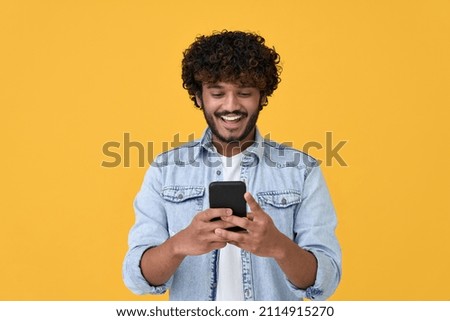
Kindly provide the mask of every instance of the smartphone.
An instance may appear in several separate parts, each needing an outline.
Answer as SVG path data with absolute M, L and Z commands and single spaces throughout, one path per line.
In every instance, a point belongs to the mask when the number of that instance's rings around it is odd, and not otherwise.
M 216 181 L 210 183 L 209 188 L 209 196 L 210 208 L 228 208 L 232 209 L 234 215 L 242 217 L 246 217 L 246 202 L 244 198 L 244 195 L 246 191 L 246 186 L 244 182 L 240 181 Z M 234 231 L 240 231 L 245 230 L 240 227 L 232 227 L 227 230 Z

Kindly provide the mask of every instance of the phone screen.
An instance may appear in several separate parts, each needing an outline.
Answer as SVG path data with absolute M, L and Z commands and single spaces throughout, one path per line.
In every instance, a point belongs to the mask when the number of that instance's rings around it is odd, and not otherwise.
M 240 181 L 217 181 L 215 182 L 211 182 L 209 186 L 209 196 L 210 208 L 228 208 L 232 209 L 234 215 L 242 217 L 246 217 L 246 202 L 244 198 L 244 195 L 246 191 L 246 186 L 244 182 Z M 233 227 L 228 229 L 234 231 L 239 231 L 244 229 L 237 227 Z

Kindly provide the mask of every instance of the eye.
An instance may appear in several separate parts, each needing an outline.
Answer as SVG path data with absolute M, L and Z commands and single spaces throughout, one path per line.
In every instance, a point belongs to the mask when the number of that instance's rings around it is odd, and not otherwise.
M 211 95 L 212 97 L 217 98 L 223 97 L 224 94 L 221 92 L 212 92 Z
M 241 92 L 240 91 L 239 96 L 244 97 L 250 97 L 251 95 L 251 93 L 249 92 Z

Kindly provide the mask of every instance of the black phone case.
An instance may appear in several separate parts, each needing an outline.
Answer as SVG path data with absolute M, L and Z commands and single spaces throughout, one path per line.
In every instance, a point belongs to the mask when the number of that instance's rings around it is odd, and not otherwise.
M 234 215 L 242 217 L 246 217 L 246 202 L 244 198 L 244 195 L 246 191 L 246 186 L 244 182 L 240 181 L 217 181 L 215 182 L 211 182 L 209 186 L 209 198 L 210 208 L 228 208 L 232 209 Z M 240 231 L 244 229 L 238 227 L 233 227 L 228 230 L 235 231 Z

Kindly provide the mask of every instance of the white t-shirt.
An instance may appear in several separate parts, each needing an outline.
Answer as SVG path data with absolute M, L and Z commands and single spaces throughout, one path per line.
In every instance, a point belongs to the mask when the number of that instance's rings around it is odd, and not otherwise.
M 216 301 L 240 301 L 244 300 L 241 255 L 241 249 L 231 244 L 227 244 L 227 246 L 221 249 L 219 253 L 218 275 L 218 279 Z M 221 156 L 223 167 L 224 181 L 240 181 L 240 176 L 241 162 L 243 154 L 240 153 L 232 157 Z

